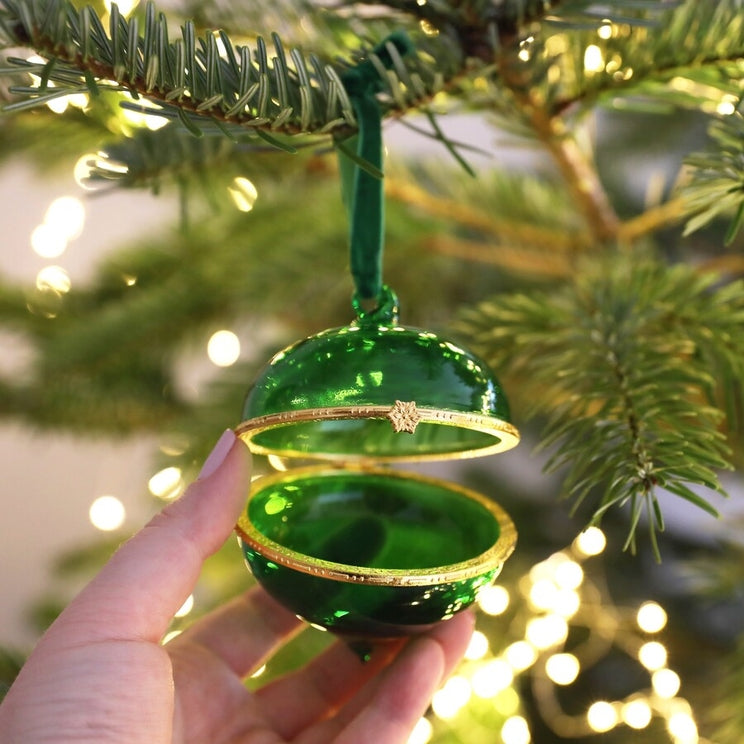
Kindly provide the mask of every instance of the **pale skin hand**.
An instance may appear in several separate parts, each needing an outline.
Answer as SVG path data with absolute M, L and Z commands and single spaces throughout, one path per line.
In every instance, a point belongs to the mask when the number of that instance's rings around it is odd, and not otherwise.
M 412 641 L 380 645 L 364 664 L 340 641 L 303 668 L 250 694 L 242 682 L 278 648 L 303 628 L 299 620 L 256 588 L 198 622 L 164 647 L 160 642 L 174 614 L 195 586 L 204 559 L 218 549 L 228 536 L 245 501 L 251 460 L 244 445 L 227 431 L 202 469 L 202 474 L 179 501 L 169 506 L 117 552 L 101 572 L 66 609 L 42 639 L 0 707 L 0 740 L 1 744 L 273 744 L 404 744 L 437 688 L 459 661 L 472 634 L 473 618 L 465 612 Z

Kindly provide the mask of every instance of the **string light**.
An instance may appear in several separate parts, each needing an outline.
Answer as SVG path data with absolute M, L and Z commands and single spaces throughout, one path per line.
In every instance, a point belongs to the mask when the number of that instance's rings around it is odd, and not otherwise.
M 504 744 L 529 744 L 531 737 L 527 721 L 522 716 L 512 716 L 505 721 L 501 730 L 501 737 Z
M 496 616 L 503 614 L 508 608 L 510 600 L 510 596 L 508 590 L 504 587 L 500 585 L 490 585 L 483 588 L 478 595 L 477 603 L 482 611 L 489 615 Z
M 638 656 L 639 660 L 644 667 L 650 671 L 655 671 L 664 667 L 667 662 L 667 652 L 665 647 L 661 643 L 654 641 L 643 643 L 638 652 Z
M 123 525 L 126 517 L 126 511 L 124 505 L 117 497 L 110 495 L 103 495 L 94 500 L 89 509 L 89 517 L 90 521 L 94 527 L 102 531 L 112 531 L 117 529 Z
M 656 695 L 662 698 L 672 699 L 678 692 L 681 685 L 680 677 L 673 670 L 666 668 L 662 668 L 653 672 L 651 680 L 653 689 Z
M 637 612 L 636 621 L 640 629 L 647 633 L 656 633 L 662 630 L 667 624 L 667 613 L 657 602 L 649 601 L 642 604 Z
M 171 466 L 163 469 L 154 474 L 148 481 L 148 488 L 151 494 L 156 497 L 161 499 L 170 500 L 175 498 L 179 495 L 183 488 L 182 472 L 179 468 Z
M 650 724 L 652 717 L 652 711 L 650 706 L 646 700 L 638 698 L 627 702 L 622 706 L 621 715 L 623 722 L 630 727 L 638 730 L 645 728 Z
M 217 366 L 226 367 L 233 365 L 240 358 L 241 348 L 240 342 L 236 334 L 228 330 L 221 330 L 214 333 L 210 338 L 207 345 L 207 354 L 211 362 Z
M 237 208 L 243 212 L 250 212 L 253 208 L 258 196 L 258 192 L 254 184 L 247 178 L 240 176 L 234 179 L 231 186 L 228 188 L 228 192 Z
M 470 682 L 463 676 L 455 675 L 448 680 L 443 687 L 436 692 L 432 699 L 432 708 L 435 714 L 441 719 L 448 720 L 454 717 L 467 703 L 471 697 L 472 689 Z
M 465 658 L 469 660 L 475 660 L 483 658 L 488 653 L 489 647 L 488 639 L 485 634 L 480 631 L 475 630 L 472 635 L 467 649 L 465 653 Z
M 489 661 L 480 666 L 473 674 L 471 682 L 472 690 L 476 696 L 486 699 L 494 697 L 511 685 L 513 681 L 513 669 L 505 660 L 496 658 Z
M 587 711 L 586 717 L 588 725 L 593 731 L 601 733 L 609 731 L 617 725 L 618 721 L 618 714 L 613 705 L 606 701 L 599 701 L 592 704 Z
M 574 541 L 573 545 L 576 551 L 581 555 L 585 557 L 590 557 L 598 555 L 602 553 L 606 546 L 606 538 L 603 532 L 600 528 L 594 526 L 590 526 L 578 535 Z
M 574 682 L 578 676 L 580 669 L 580 663 L 576 656 L 570 653 L 559 653 L 551 655 L 546 661 L 545 666 L 546 674 L 552 681 L 559 685 L 565 686 Z
M 433 727 L 430 721 L 425 717 L 420 719 L 415 726 L 406 744 L 426 744 L 431 740 L 433 733 Z

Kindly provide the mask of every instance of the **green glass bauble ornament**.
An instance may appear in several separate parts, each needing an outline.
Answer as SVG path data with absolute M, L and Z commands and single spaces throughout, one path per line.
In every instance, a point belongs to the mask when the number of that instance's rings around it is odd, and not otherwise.
M 502 452 L 518 444 L 519 434 L 509 421 L 509 408 L 501 387 L 485 363 L 456 344 L 427 331 L 398 325 L 398 302 L 391 289 L 384 287 L 379 308 L 367 314 L 357 306 L 358 319 L 347 326 L 327 330 L 298 342 L 275 355 L 257 379 L 249 393 L 244 407 L 244 421 L 237 430 L 254 452 L 332 460 L 368 458 L 377 461 L 457 458 Z
M 273 357 L 250 388 L 237 432 L 254 453 L 323 460 L 327 464 L 266 476 L 255 481 L 237 529 L 246 560 L 258 581 L 281 602 L 309 622 L 348 637 L 393 637 L 425 629 L 474 603 L 479 589 L 493 581 L 515 545 L 516 532 L 510 519 L 494 502 L 461 486 L 378 465 L 395 461 L 470 457 L 504 451 L 518 444 L 519 434 L 509 420 L 509 407 L 500 385 L 484 362 L 455 343 L 427 331 L 398 325 L 398 299 L 384 286 L 377 309 L 366 313 L 355 300 L 356 320 L 347 326 L 327 330 L 291 345 Z
M 258 581 L 284 605 L 310 623 L 348 637 L 394 637 L 426 629 L 472 604 L 481 588 L 492 583 L 516 543 L 514 524 L 500 507 L 479 494 L 453 484 L 403 471 L 357 466 L 341 469 L 318 465 L 256 480 L 247 507 L 238 524 L 239 540 L 248 563 Z

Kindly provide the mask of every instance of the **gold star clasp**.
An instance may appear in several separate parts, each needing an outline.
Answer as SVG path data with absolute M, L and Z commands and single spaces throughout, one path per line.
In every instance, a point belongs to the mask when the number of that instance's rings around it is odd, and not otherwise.
M 414 433 L 421 418 L 414 401 L 406 402 L 396 400 L 395 404 L 386 415 L 387 419 L 391 422 L 393 428 L 396 433 L 401 432 Z

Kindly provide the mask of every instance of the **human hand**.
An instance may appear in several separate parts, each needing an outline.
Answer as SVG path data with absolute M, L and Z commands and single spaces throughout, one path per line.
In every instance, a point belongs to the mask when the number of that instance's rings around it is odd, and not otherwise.
M 473 630 L 472 616 L 466 612 L 407 642 L 397 641 L 377 645 L 368 663 L 361 662 L 343 642 L 337 641 L 305 667 L 250 693 L 242 681 L 305 625 L 257 587 L 193 624 L 188 630 L 164 646 L 160 642 L 175 612 L 195 587 L 203 561 L 227 539 L 247 496 L 251 459 L 245 446 L 229 431 L 220 439 L 197 479 L 179 500 L 167 507 L 125 545 L 57 619 L 39 643 L 0 706 L 0 743 L 5 744 L 278 744 L 289 741 L 304 744 L 404 744 L 437 688 L 462 657 Z

